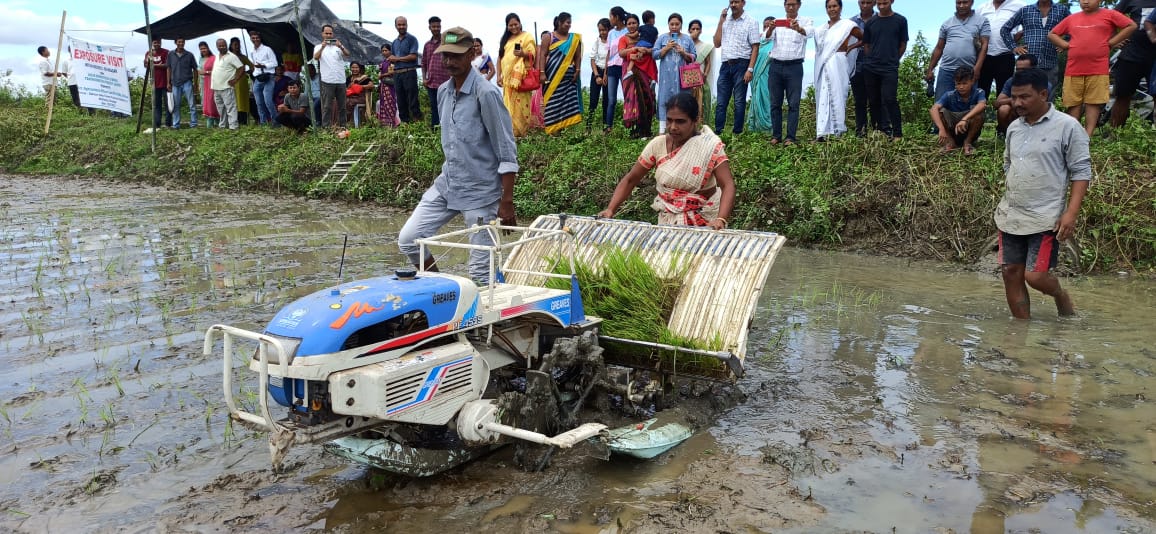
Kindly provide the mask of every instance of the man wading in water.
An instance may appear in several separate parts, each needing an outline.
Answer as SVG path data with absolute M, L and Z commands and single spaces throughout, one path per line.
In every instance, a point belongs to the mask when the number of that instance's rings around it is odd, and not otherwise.
M 1060 316 L 1069 316 L 1075 313 L 1073 301 L 1049 270 L 1055 265 L 1058 255 L 1058 240 L 1066 240 L 1073 235 L 1079 210 L 1092 176 L 1088 136 L 1077 120 L 1054 109 L 1050 103 L 1048 75 L 1040 69 L 1017 71 L 1012 80 L 1011 96 L 1013 106 L 1020 117 L 1008 127 L 1004 155 L 1006 190 L 993 216 L 999 231 L 999 255 L 1007 301 L 1013 316 L 1019 319 L 1030 319 L 1030 300 L 1026 284 L 1054 298 Z M 1065 209 L 1063 204 L 1070 180 L 1072 189 Z

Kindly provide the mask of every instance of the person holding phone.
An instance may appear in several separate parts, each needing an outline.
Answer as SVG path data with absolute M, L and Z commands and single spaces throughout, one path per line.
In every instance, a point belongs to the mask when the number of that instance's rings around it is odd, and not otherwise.
M 783 22 L 776 20 L 771 37 L 773 46 L 770 52 L 770 64 L 767 82 L 770 88 L 771 98 L 772 145 L 783 143 L 787 146 L 797 144 L 796 134 L 799 116 L 799 107 L 802 93 L 803 65 L 808 40 L 814 33 L 811 17 L 799 17 L 800 0 L 784 0 L 786 16 Z M 787 125 L 785 139 L 782 130 L 782 105 L 785 97 L 788 106 Z
M 756 59 L 759 52 L 759 43 L 762 36 L 757 22 L 749 14 L 745 13 L 745 0 L 730 0 L 728 8 L 723 9 L 713 38 L 714 46 L 722 49 L 722 58 L 717 85 L 717 102 L 715 108 L 715 131 L 721 133 L 725 127 L 727 111 L 732 95 L 734 100 L 734 133 L 742 133 L 745 122 L 747 88 L 753 77 Z
M 532 100 L 532 92 L 521 91 L 521 82 L 527 70 L 535 64 L 536 48 L 533 36 L 523 31 L 520 18 L 516 13 L 509 13 L 506 17 L 506 30 L 499 43 L 499 69 L 497 85 L 503 89 L 503 100 L 512 120 L 514 136 L 519 138 L 525 136 L 533 123 Z
M 322 27 L 322 44 L 315 49 L 314 57 L 320 64 L 321 114 L 321 124 L 326 127 L 334 126 L 335 120 L 338 126 L 345 126 L 346 93 L 345 60 L 350 55 L 341 42 L 334 38 L 334 27 L 327 24 Z
M 690 36 L 682 32 L 683 19 L 679 13 L 672 13 L 668 18 L 668 25 L 669 33 L 665 33 L 659 36 L 652 52 L 654 58 L 660 62 L 658 79 L 657 102 L 659 134 L 665 133 L 666 119 L 666 102 L 676 94 L 682 91 L 680 83 L 680 70 L 683 66 L 694 62 L 696 57 L 696 49 Z

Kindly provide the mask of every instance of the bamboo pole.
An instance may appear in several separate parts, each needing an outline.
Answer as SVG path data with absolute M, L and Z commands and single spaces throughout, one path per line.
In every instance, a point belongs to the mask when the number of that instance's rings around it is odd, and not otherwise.
M 43 134 L 47 135 L 49 131 L 54 108 L 55 94 L 57 90 L 60 61 L 60 56 L 62 48 L 67 10 L 63 11 L 58 39 L 57 54 L 52 79 L 52 84 L 48 93 L 48 106 L 46 122 Z
M 301 71 L 300 75 L 305 80 L 303 91 L 308 102 L 309 118 L 312 123 L 317 122 L 313 125 L 316 132 L 322 126 L 316 119 L 320 114 L 312 96 L 312 89 L 311 84 L 318 82 L 310 77 L 308 73 L 308 67 L 312 59 L 312 55 L 306 56 L 306 51 L 305 40 L 298 7 L 298 0 L 293 0 L 294 14 L 298 34 L 299 48 L 302 60 Z M 309 57 L 308 61 L 305 57 Z
M 145 71 L 142 89 L 142 94 L 139 101 L 137 114 L 138 118 L 136 132 L 138 134 L 140 133 L 143 119 L 143 108 L 148 90 L 148 85 L 151 79 L 149 75 L 149 70 Z
M 152 77 L 155 85 L 155 75 L 154 62 L 151 57 L 153 53 L 152 44 L 151 23 L 149 19 L 149 13 L 148 0 L 143 0 L 146 34 L 148 41 L 148 65 L 149 67 L 146 73 L 146 82 L 144 87 L 142 87 L 142 103 L 140 112 L 141 116 L 138 120 L 138 132 L 140 122 L 143 118 L 143 109 L 144 93 L 150 89 L 148 86 L 148 79 Z M 151 150 L 155 155 L 156 149 L 156 139 L 158 126 L 154 125 L 151 134 Z M 154 90 L 153 106 L 162 105 L 167 105 L 163 102 L 159 103 L 155 101 L 155 92 Z

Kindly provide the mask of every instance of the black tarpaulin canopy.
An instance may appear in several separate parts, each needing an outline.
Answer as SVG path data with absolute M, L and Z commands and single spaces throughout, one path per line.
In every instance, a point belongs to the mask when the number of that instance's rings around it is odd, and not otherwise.
M 222 31 L 241 28 L 260 31 L 264 44 L 279 52 L 284 52 L 290 42 L 297 44 L 297 22 L 292 1 L 277 7 L 270 8 L 248 9 L 205 0 L 194 0 L 177 12 L 151 24 L 153 38 L 170 40 L 182 38 L 189 42 L 198 37 Z M 311 57 L 312 47 L 320 43 L 322 25 L 333 24 L 336 38 L 342 41 L 350 53 L 349 60 L 365 63 L 376 63 L 380 58 L 380 46 L 388 40 L 352 23 L 341 20 L 320 0 L 297 0 L 297 6 L 302 35 L 306 43 L 305 58 Z M 134 30 L 142 34 L 146 34 L 146 27 Z

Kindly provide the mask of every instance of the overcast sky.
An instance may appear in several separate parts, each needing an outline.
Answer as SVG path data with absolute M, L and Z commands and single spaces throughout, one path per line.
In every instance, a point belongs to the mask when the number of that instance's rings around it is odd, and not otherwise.
M 657 13 L 657 26 L 663 32 L 670 12 L 680 12 L 686 25 L 695 18 L 704 20 L 704 33 L 709 39 L 716 27 L 719 14 L 726 2 L 719 0 L 712 2 L 677 0 L 655 1 L 651 4 L 579 0 L 534 2 L 506 2 L 395 0 L 362 0 L 362 10 L 365 20 L 383 21 L 383 25 L 365 25 L 368 29 L 390 40 L 397 36 L 392 20 L 400 14 L 410 20 L 409 30 L 423 43 L 430 37 L 426 22 L 431 15 L 442 17 L 444 29 L 461 25 L 484 40 L 487 50 L 496 57 L 496 47 L 504 28 L 504 16 L 511 11 L 518 12 L 526 30 L 532 30 L 536 21 L 539 32 L 551 28 L 551 20 L 562 10 L 573 15 L 573 31 L 583 34 L 584 40 L 590 42 L 597 37 L 596 21 L 607 16 L 610 7 L 617 5 L 638 13 L 649 8 Z M 11 70 L 15 80 L 31 88 L 37 88 L 36 49 L 40 44 L 56 50 L 62 11 L 68 10 L 65 28 L 67 35 L 95 42 L 125 46 L 129 66 L 140 65 L 147 47 L 145 36 L 130 32 L 144 24 L 143 2 L 134 0 L 4 0 L 0 5 L 0 73 Z M 920 29 L 932 44 L 940 23 L 952 14 L 954 7 L 950 0 L 939 0 L 930 4 L 917 4 L 908 0 L 897 0 L 893 8 L 908 18 L 912 41 Z M 747 0 L 747 11 L 760 20 L 767 15 L 784 16 L 782 1 Z M 174 13 L 188 4 L 188 0 L 149 0 L 150 16 L 154 21 Z M 326 4 L 340 17 L 350 20 L 357 18 L 358 0 L 326 0 Z M 823 4 L 818 0 L 806 0 L 801 9 L 801 16 L 810 16 L 817 22 L 827 20 Z M 250 8 L 271 7 L 283 4 L 284 0 L 224 0 L 221 2 Z M 854 15 L 858 9 L 854 0 L 844 0 L 844 18 Z M 189 38 L 187 48 L 194 49 L 197 41 L 211 41 L 219 36 Z M 242 35 L 238 29 L 219 35 L 227 38 Z M 164 47 L 171 49 L 172 43 L 165 40 Z M 814 45 L 811 41 L 808 54 L 813 54 Z

